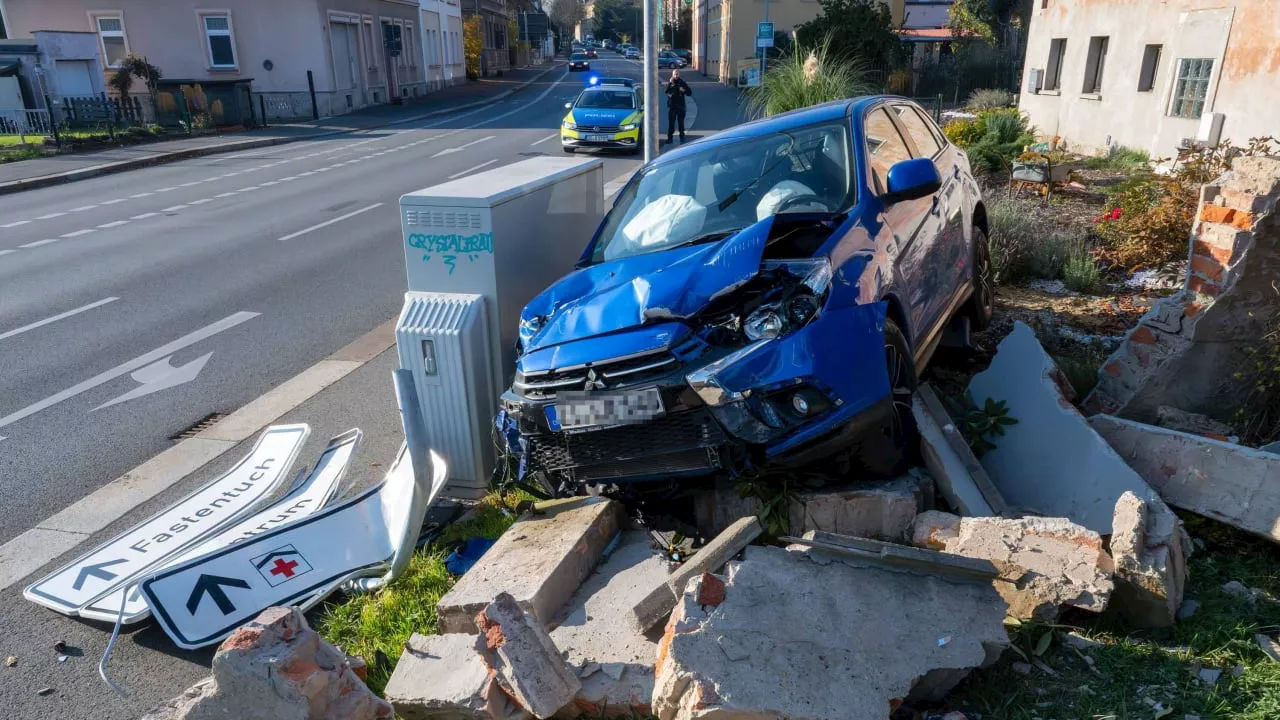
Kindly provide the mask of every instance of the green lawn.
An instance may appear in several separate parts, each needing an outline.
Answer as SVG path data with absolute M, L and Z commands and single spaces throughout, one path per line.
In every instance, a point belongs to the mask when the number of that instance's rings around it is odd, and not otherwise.
M 0 135 L 0 148 L 19 145 L 22 138 L 17 135 Z M 43 143 L 45 136 L 41 135 L 34 135 L 30 134 L 25 136 L 26 144 L 39 145 Z

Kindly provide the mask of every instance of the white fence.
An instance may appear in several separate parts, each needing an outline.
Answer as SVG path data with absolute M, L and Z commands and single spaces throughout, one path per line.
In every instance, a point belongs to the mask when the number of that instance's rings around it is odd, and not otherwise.
M 48 110 L 29 109 L 0 109 L 0 135 L 52 135 L 53 124 Z

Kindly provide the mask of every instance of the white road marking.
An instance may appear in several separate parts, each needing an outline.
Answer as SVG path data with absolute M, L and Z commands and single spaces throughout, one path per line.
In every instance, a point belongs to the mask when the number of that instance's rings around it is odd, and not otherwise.
M 176 340 L 97 375 L 56 394 L 35 403 L 4 417 L 0 417 L 0 428 L 9 425 L 147 365 L 205 339 L 257 317 L 261 313 L 241 311 L 186 335 Z
M 273 166 L 272 164 L 268 164 L 268 165 L 259 166 L 257 167 L 251 169 L 253 170 L 258 170 L 265 169 L 269 168 Z
M 279 238 L 279 241 L 286 241 L 325 227 L 374 209 L 380 207 L 383 203 L 379 202 L 363 208 L 359 209 L 313 226 Z
M 150 196 L 155 193 L 149 192 L 144 192 L 135 194 L 128 196 L 132 199 L 136 199 Z
M 44 220 L 51 219 L 63 216 L 67 214 L 66 212 L 54 212 L 35 218 L 38 220 Z
M 302 177 L 307 177 L 316 174 L 315 171 L 306 171 L 308 172 L 299 173 L 297 177 L 301 178 Z
M 119 220 L 115 221 L 106 223 L 96 226 L 100 229 L 108 229 L 128 224 L 129 220 Z
M 64 238 L 72 238 L 88 234 L 95 232 L 95 229 L 91 228 L 88 228 L 64 234 L 59 237 Z
M 448 176 L 448 179 L 455 179 L 498 162 L 498 159 L 495 158 L 453 175 Z
M 189 205 L 199 205 L 207 203 L 212 202 L 212 198 L 204 198 L 193 201 L 189 201 Z
M 259 188 L 258 184 L 253 186 L 250 186 L 236 190 L 235 192 L 239 193 L 248 192 Z
M 99 203 L 104 206 L 118 204 L 126 201 L 126 198 L 119 198 L 110 200 Z
M 167 187 L 165 188 L 159 188 L 154 192 L 161 193 L 172 191 L 178 189 L 175 187 Z
M 51 317 L 0 334 L 0 341 L 43 326 L 110 303 L 120 299 L 117 297 L 109 297 L 72 310 L 67 311 Z
M 231 192 L 226 192 L 218 194 L 213 197 L 217 198 L 223 198 L 231 196 L 235 194 L 235 190 Z
M 535 146 L 553 139 L 559 138 L 561 134 L 557 133 L 543 138 L 534 142 L 529 146 Z
M 289 182 L 298 179 L 296 176 L 289 176 L 280 179 L 279 182 Z
M 186 204 L 181 204 L 162 209 L 161 213 L 162 212 L 175 212 L 188 207 Z
M 129 219 L 134 220 L 141 220 L 150 218 L 158 215 L 158 213 L 153 212 L 149 212 L 134 216 Z
M 17 250 L 15 249 L 6 249 L 4 250 L 0 250 L 0 256 L 1 256 L 17 252 Z
M 192 181 L 194 182 L 183 183 L 178 186 L 180 187 L 188 187 L 200 184 L 201 181 Z
M 0 225 L 0 228 L 8 228 L 15 227 L 27 224 L 31 222 L 30 220 L 23 220 L 19 221 L 11 222 L 6 224 Z
M 83 206 L 76 208 L 71 209 L 68 211 L 74 213 L 86 211 L 98 207 L 98 205 L 95 204 L 91 205 Z
M 60 238 L 53 238 L 51 239 L 47 239 L 25 244 L 18 246 L 21 248 L 27 249 L 42 246 L 60 241 Z
M 273 186 L 280 183 L 278 182 L 280 181 L 268 181 L 261 184 L 260 187 L 268 187 Z
M 226 178 L 236 176 L 240 174 L 239 172 L 230 172 L 230 173 L 223 174 L 223 175 L 219 177 Z

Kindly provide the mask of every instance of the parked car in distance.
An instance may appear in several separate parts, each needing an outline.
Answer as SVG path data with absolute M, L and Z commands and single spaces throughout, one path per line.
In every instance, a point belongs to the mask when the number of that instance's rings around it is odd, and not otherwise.
M 691 50 L 676 49 L 672 51 L 685 61 L 685 66 L 691 65 L 693 57 Z
M 683 60 L 672 51 L 661 51 L 658 57 L 658 66 L 660 69 L 667 68 L 682 68 L 685 64 Z
M 860 465 L 872 474 L 891 476 L 909 464 L 918 442 L 911 409 L 918 373 L 926 366 L 948 327 L 986 327 L 994 300 L 987 239 L 987 213 L 968 159 L 915 103 L 897 96 L 874 96 L 827 103 L 735 127 L 655 157 L 629 180 L 571 271 L 525 305 L 519 323 L 515 381 L 503 395 L 497 425 L 525 480 L 556 494 L 575 494 L 594 486 L 606 492 L 670 487 L 693 477 L 824 461 L 831 468 Z
M 568 67 L 569 71 L 586 71 L 590 69 L 590 64 L 587 55 L 583 52 L 574 52 L 569 59 Z
M 641 55 L 639 49 L 633 46 L 632 47 L 628 47 L 625 53 L 625 59 L 640 59 Z

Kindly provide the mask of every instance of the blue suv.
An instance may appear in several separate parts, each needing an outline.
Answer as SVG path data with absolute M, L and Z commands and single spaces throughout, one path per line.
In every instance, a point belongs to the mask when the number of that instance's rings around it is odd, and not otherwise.
M 874 96 L 819 105 L 739 126 L 663 154 L 631 177 L 573 270 L 528 303 L 521 316 L 515 382 L 502 398 L 497 426 L 522 478 L 551 493 L 572 494 L 596 486 L 797 465 L 837 456 L 850 458 L 875 475 L 900 472 L 915 453 L 917 438 L 910 406 L 917 379 L 950 325 L 982 328 L 990 321 L 994 298 L 988 251 L 986 210 L 965 153 L 949 143 L 928 115 L 905 97 Z

